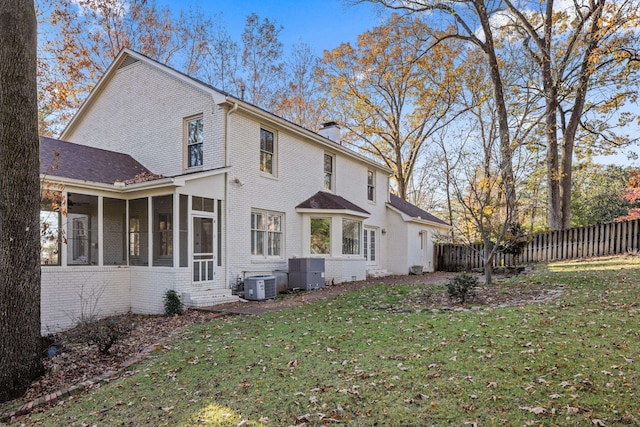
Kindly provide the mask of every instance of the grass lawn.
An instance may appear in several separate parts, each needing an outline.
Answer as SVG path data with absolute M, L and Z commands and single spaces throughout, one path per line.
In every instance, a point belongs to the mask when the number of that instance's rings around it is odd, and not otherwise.
M 384 285 L 276 313 L 252 317 L 233 317 L 195 326 L 114 381 L 20 420 L 28 425 L 264 425 L 282 426 L 339 423 L 351 425 L 497 425 L 640 425 L 640 257 L 619 257 L 600 260 L 552 264 L 527 275 L 495 284 L 503 288 L 530 282 L 554 288 L 564 284 L 564 296 L 544 304 L 465 312 L 421 310 L 412 302 L 445 290 L 443 285 Z

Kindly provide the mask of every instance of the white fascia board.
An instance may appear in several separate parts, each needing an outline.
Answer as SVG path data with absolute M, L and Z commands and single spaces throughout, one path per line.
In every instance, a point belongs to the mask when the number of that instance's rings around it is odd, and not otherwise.
M 452 226 L 445 224 L 438 223 L 433 221 L 427 220 L 421 218 L 415 217 L 410 216 L 403 212 L 398 209 L 389 203 L 385 206 L 389 209 L 399 214 L 404 222 L 411 222 L 431 226 L 443 229 L 448 230 L 452 228 Z
M 216 169 L 198 172 L 189 173 L 178 175 L 171 177 L 173 179 L 178 183 L 182 183 L 181 186 L 184 186 L 184 182 L 214 176 L 221 175 L 226 173 L 230 171 L 230 167 L 225 167 Z
M 52 176 L 47 176 L 41 175 L 40 179 L 44 184 L 49 183 L 56 185 L 71 186 L 79 188 L 83 188 L 121 193 L 126 193 L 136 191 L 161 188 L 175 188 L 184 186 L 184 182 L 177 181 L 173 178 L 166 178 L 127 185 L 121 182 L 111 184 L 74 179 Z
M 231 97 L 226 97 L 225 102 L 220 103 L 230 106 L 237 104 L 243 111 L 252 115 L 268 123 L 274 124 L 289 131 L 324 147 L 330 150 L 338 152 L 368 165 L 389 175 L 393 173 L 392 169 L 379 163 L 343 146 L 338 143 L 325 138 L 314 132 L 297 125 L 266 111 L 238 99 Z
M 345 209 L 323 209 L 301 208 L 296 208 L 296 212 L 305 214 L 318 215 L 320 216 L 325 215 L 340 215 L 345 216 L 345 215 L 358 217 L 363 218 L 368 218 L 372 215 L 356 211 Z

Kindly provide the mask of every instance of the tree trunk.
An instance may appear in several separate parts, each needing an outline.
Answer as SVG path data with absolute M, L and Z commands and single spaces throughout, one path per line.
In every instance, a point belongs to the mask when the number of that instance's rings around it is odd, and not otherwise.
M 492 242 L 488 239 L 484 240 L 483 250 L 484 272 L 484 286 L 490 286 L 492 282 L 492 264 L 494 253 L 493 254 Z
M 500 156 L 499 164 L 502 181 L 505 193 L 506 208 L 505 223 L 511 223 L 517 220 L 517 202 L 515 180 L 512 163 L 514 151 L 511 142 L 507 107 L 505 102 L 503 82 L 500 72 L 500 65 L 495 50 L 490 21 L 484 2 L 479 0 L 474 0 L 473 3 L 483 29 L 486 40 L 483 48 L 488 60 L 489 72 L 491 79 L 494 99 L 498 117 L 500 148 Z
M 39 156 L 36 73 L 37 25 L 33 0 L 1 0 L 0 5 L 0 367 L 0 402 L 19 396 L 42 371 L 40 336 L 40 266 L 39 211 L 40 207 Z

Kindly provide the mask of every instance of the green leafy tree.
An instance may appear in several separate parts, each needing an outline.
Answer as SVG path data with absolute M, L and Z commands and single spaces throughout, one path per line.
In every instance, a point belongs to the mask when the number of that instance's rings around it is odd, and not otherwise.
M 605 166 L 587 163 L 574 168 L 572 207 L 572 226 L 577 227 L 611 222 L 616 218 L 626 214 L 630 207 L 629 202 L 624 198 L 630 169 L 615 165 Z

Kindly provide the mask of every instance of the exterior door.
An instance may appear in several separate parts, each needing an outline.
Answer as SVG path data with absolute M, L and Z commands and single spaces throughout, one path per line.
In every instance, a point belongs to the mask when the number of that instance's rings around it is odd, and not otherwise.
M 193 282 L 197 283 L 213 281 L 215 272 L 214 268 L 215 264 L 215 255 L 214 251 L 215 245 L 214 237 L 215 223 L 214 219 L 210 217 L 193 216 L 193 259 L 192 263 L 193 269 Z
M 363 243 L 364 251 L 364 255 L 366 262 L 366 267 L 372 267 L 378 264 L 377 260 L 378 256 L 377 245 L 378 247 L 377 229 L 373 228 L 364 227 L 364 238 Z
M 432 239 L 432 234 L 426 230 L 421 231 L 421 243 L 422 253 L 423 261 L 422 259 L 423 270 L 429 272 L 433 271 L 433 261 L 434 255 L 433 251 L 434 249 Z

